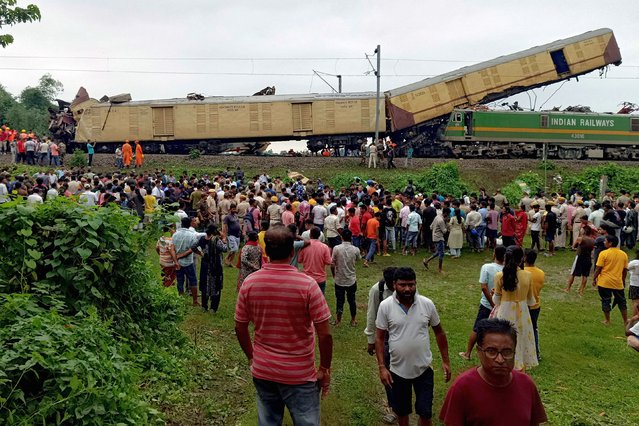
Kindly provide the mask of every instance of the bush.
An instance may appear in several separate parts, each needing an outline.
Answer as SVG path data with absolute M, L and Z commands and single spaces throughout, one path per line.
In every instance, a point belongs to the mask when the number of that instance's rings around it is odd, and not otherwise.
M 105 323 L 100 320 L 94 310 L 86 316 L 68 317 L 40 306 L 35 298 L 28 295 L 3 295 L 0 301 L 0 341 L 5 351 L 0 359 L 0 422 L 7 425 L 28 423 L 51 424 L 148 424 L 161 420 L 157 412 L 140 399 L 136 387 L 137 368 L 126 358 L 127 348 L 112 337 Z
M 0 264 L 0 341 L 3 351 L 0 361 L 0 424 L 40 423 L 45 424 L 67 422 L 75 424 L 145 424 L 159 420 L 159 414 L 145 403 L 137 387 L 138 376 L 159 376 L 176 383 L 181 381 L 184 367 L 178 360 L 186 339 L 177 327 L 184 314 L 180 300 L 165 290 L 152 276 L 144 256 L 149 243 L 157 237 L 157 228 L 149 227 L 143 232 L 131 232 L 138 218 L 116 207 L 91 208 L 77 205 L 71 200 L 59 198 L 35 207 L 16 201 L 0 205 L 0 244 L 3 248 L 3 260 Z
M 66 160 L 67 166 L 73 168 L 82 168 L 87 166 L 88 162 L 86 155 L 81 149 L 75 149 L 70 159 Z
M 202 151 L 201 151 L 198 149 L 191 149 L 189 152 L 189 158 L 193 160 L 197 159 L 202 156 Z
M 607 188 L 618 193 L 622 189 L 630 190 L 630 188 L 635 188 L 639 187 L 639 170 L 635 167 L 623 167 L 613 163 L 599 165 L 585 168 L 579 173 L 565 177 L 563 183 L 562 188 L 566 191 L 572 186 L 585 192 L 593 192 L 598 195 L 599 189 L 599 183 L 601 176 L 608 176 L 608 181 Z
M 513 206 L 520 201 L 524 194 L 524 191 L 529 191 L 531 195 L 544 190 L 544 178 L 536 172 L 525 172 L 518 175 L 514 180 L 503 187 L 501 192 L 507 199 L 512 207 Z
M 432 167 L 421 172 L 387 172 L 383 170 L 375 170 L 380 175 L 379 179 L 372 177 L 370 178 L 381 184 L 386 191 L 403 191 L 407 184 L 409 179 L 413 181 L 417 193 L 421 192 L 425 194 L 429 194 L 436 190 L 439 194 L 451 195 L 458 197 L 470 191 L 469 185 L 461 179 L 457 163 L 453 161 L 441 163 L 436 163 Z M 348 188 L 355 178 L 354 174 L 345 172 L 346 173 L 338 173 L 332 177 L 330 182 L 331 186 L 338 189 L 342 187 Z M 361 177 L 364 186 L 368 177 Z

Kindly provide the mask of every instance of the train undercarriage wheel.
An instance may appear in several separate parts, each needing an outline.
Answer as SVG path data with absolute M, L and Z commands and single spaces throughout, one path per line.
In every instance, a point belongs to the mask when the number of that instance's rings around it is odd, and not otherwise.
M 563 160 L 580 159 L 584 158 L 583 157 L 583 153 L 582 149 L 578 148 L 566 148 L 560 147 L 558 150 L 558 157 Z

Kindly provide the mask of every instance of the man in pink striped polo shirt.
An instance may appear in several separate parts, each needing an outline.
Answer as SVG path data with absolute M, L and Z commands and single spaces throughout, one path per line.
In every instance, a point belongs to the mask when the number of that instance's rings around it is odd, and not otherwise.
M 281 425 L 285 407 L 288 408 L 295 425 L 320 425 L 320 390 L 324 396 L 329 391 L 333 344 L 329 326 L 330 310 L 315 280 L 300 272 L 289 264 L 293 254 L 293 235 L 284 226 L 274 226 L 266 232 L 265 240 L 266 252 L 271 261 L 246 278 L 240 290 L 235 313 L 235 330 L 239 342 L 250 363 L 254 384 L 257 391 L 258 425 Z M 319 339 L 320 366 L 315 369 L 315 331 Z M 252 342 L 249 330 L 250 321 L 255 325 L 254 338 Z

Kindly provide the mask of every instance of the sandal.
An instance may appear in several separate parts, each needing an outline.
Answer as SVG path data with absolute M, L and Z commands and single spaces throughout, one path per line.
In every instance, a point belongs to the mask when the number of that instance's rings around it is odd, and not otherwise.
M 466 352 L 459 352 L 458 355 L 463 359 L 467 361 L 470 361 L 471 359 L 471 357 L 467 355 L 466 356 Z

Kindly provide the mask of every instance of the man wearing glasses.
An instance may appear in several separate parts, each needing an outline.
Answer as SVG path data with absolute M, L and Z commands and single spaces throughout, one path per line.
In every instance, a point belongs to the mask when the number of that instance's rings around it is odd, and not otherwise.
M 440 413 L 440 418 L 446 426 L 477 425 L 507 426 L 514 425 L 538 425 L 547 421 L 547 417 L 535 384 L 529 376 L 514 369 L 514 360 L 517 337 L 516 331 L 510 322 L 500 319 L 484 319 L 477 324 L 477 350 L 481 366 L 464 373 L 457 378 L 448 391 L 444 404 Z

